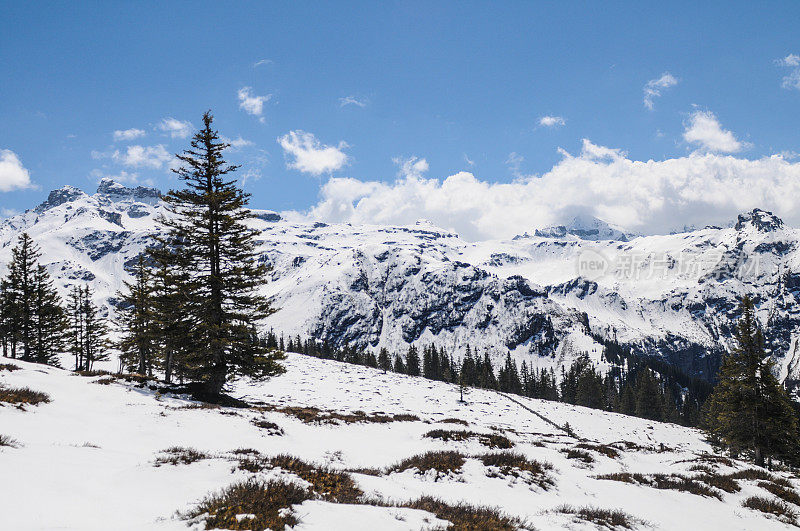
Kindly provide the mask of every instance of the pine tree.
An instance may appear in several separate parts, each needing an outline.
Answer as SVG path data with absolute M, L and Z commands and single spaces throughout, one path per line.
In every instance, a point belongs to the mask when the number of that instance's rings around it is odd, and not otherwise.
M 83 355 L 85 366 L 85 370 L 91 371 L 95 362 L 108 360 L 108 353 L 106 349 L 108 345 L 107 336 L 108 331 L 106 321 L 99 315 L 97 306 L 93 303 L 91 291 L 88 285 L 83 289 L 83 302 L 82 307 L 84 327 Z
M 392 367 L 391 358 L 386 348 L 381 348 L 379 352 L 378 360 L 378 364 L 379 368 L 383 370 L 384 372 L 391 371 Z
M 405 365 L 406 369 L 406 374 L 413 376 L 420 376 L 420 361 L 418 352 L 416 347 L 412 345 L 409 348 L 406 357 L 406 361 Z
M 657 421 L 661 420 L 662 407 L 661 398 L 661 391 L 657 383 L 650 370 L 645 368 L 638 374 L 635 391 L 635 415 L 639 417 Z
M 704 418 L 704 425 L 712 440 L 724 445 L 735 455 L 746 453 L 751 455 L 757 465 L 763 465 L 766 457 L 790 458 L 796 454 L 798 445 L 798 421 L 787 394 L 773 374 L 773 366 L 765 351 L 763 333 L 756 320 L 753 302 L 746 296 L 740 306 L 742 315 L 737 326 L 735 337 L 737 345 L 723 359 L 719 374 L 719 381 L 707 403 Z
M 117 315 L 117 323 L 122 333 L 116 347 L 121 351 L 120 362 L 130 371 L 134 371 L 140 374 L 152 376 L 153 365 L 156 352 L 155 344 L 154 309 L 154 287 L 150 273 L 145 263 L 144 255 L 140 255 L 135 267 L 133 283 L 124 282 L 125 291 L 118 293 L 121 303 Z
M 8 274 L 0 284 L 0 292 L 2 296 L 0 303 L 0 328 L 2 335 L 4 353 L 16 357 L 20 348 L 22 360 L 58 365 L 58 355 L 63 350 L 66 324 L 61 300 L 44 266 L 39 264 L 40 250 L 27 233 L 21 233 L 17 244 L 12 250 L 12 258 L 8 266 Z
M 222 153 L 228 146 L 212 128 L 213 116 L 208 112 L 203 115 L 203 128 L 193 137 L 190 148 L 177 156 L 183 165 L 174 171 L 184 183 L 185 189 L 171 191 L 165 197 L 171 215 L 160 217 L 159 222 L 169 230 L 167 240 L 157 239 L 159 246 L 176 245 L 174 252 L 187 260 L 189 277 L 186 281 L 185 290 L 189 297 L 187 308 L 194 324 L 190 339 L 192 348 L 186 355 L 186 376 L 201 384 L 201 394 L 217 398 L 230 376 L 243 375 L 258 378 L 283 372 L 279 361 L 284 355 L 253 340 L 252 328 L 273 311 L 267 299 L 257 292 L 266 280 L 266 266 L 260 263 L 255 249 L 257 232 L 245 225 L 254 215 L 246 208 L 250 197 L 227 176 L 239 167 L 227 164 Z

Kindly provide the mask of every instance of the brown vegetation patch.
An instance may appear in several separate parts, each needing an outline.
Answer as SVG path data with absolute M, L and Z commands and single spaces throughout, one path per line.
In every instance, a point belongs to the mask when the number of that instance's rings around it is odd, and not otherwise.
M 424 434 L 423 437 L 427 438 L 438 439 L 447 442 L 453 441 L 458 442 L 475 439 L 484 446 L 494 449 L 508 449 L 514 446 L 513 442 L 503 435 L 495 433 L 486 434 L 463 430 L 455 430 L 435 429 Z
M 797 525 L 797 513 L 782 501 L 775 500 L 764 497 L 752 496 L 742 502 L 742 506 L 776 516 L 783 522 Z
M 37 405 L 41 403 L 47 403 L 51 402 L 51 398 L 45 393 L 33 390 L 27 387 L 20 388 L 16 388 L 0 386 L 0 403 L 7 403 L 21 407 L 25 405 Z
M 270 405 L 262 405 L 254 408 L 259 411 L 265 411 L 276 412 L 292 416 L 306 423 L 332 424 L 375 423 L 405 422 L 420 421 L 419 417 L 409 414 L 368 414 L 362 411 L 355 411 L 351 413 L 343 413 L 311 407 L 278 406 Z
M 461 419 L 455 418 L 447 418 L 436 421 L 439 423 L 452 424 L 458 424 L 460 425 L 467 426 L 470 424 L 466 421 Z
M 515 452 L 504 451 L 496 453 L 488 453 L 478 457 L 484 466 L 496 468 L 497 471 L 487 471 L 487 477 L 501 477 L 499 476 L 519 478 L 529 484 L 534 484 L 545 490 L 547 490 L 556 484 L 548 472 L 552 470 L 553 466 L 549 463 L 530 460 L 523 455 Z
M 252 424 L 261 429 L 266 431 L 268 435 L 273 436 L 280 436 L 284 435 L 284 430 L 280 426 L 275 423 L 262 419 L 256 419 L 252 421 Z
M 622 472 L 623 473 L 614 473 L 595 476 L 596 479 L 618 481 L 633 484 L 637 484 L 663 490 L 675 490 L 679 491 L 707 497 L 713 497 L 721 500 L 722 496 L 719 492 L 705 484 L 692 478 L 676 474 L 646 474 Z
M 447 527 L 448 531 L 473 531 L 478 530 L 509 531 L 528 528 L 524 522 L 518 519 L 507 515 L 493 508 L 471 505 L 463 503 L 452 505 L 432 497 L 426 496 L 401 506 L 426 511 L 435 514 L 437 518 L 451 522 L 453 526 Z
M 594 451 L 612 459 L 616 459 L 620 454 L 619 450 L 609 445 L 601 444 L 581 443 L 574 446 L 574 448 Z
M 328 501 L 340 503 L 357 503 L 363 495 L 350 475 L 344 472 L 336 471 L 326 467 L 319 467 L 287 454 L 283 454 L 267 459 L 270 466 L 292 472 L 312 485 L 312 489 L 324 499 Z
M 772 482 L 763 481 L 758 483 L 758 486 L 766 490 L 777 497 L 786 502 L 791 503 L 797 506 L 800 506 L 800 495 L 792 488 L 788 488 L 784 485 L 778 484 Z
M 157 467 L 165 464 L 174 465 L 182 464 L 187 465 L 202 460 L 211 458 L 211 456 L 205 453 L 192 448 L 186 447 L 173 446 L 162 451 L 162 455 L 156 458 L 153 464 Z
M 578 460 L 588 464 L 594 463 L 595 461 L 594 457 L 588 452 L 584 450 L 572 448 L 570 449 L 562 449 L 561 452 L 565 454 L 568 459 Z
M 578 519 L 592 523 L 601 528 L 616 529 L 620 528 L 625 529 L 632 529 L 642 521 L 620 510 L 612 510 L 586 506 L 578 508 L 568 505 L 562 505 L 552 510 L 557 513 L 572 515 Z
M 3 363 L 1 364 L 0 365 L 0 371 L 4 371 L 3 370 L 11 372 L 22 369 L 18 366 L 13 364 L 7 363 Z
M 188 519 L 204 521 L 206 529 L 259 530 L 273 529 L 277 530 L 294 526 L 300 522 L 289 509 L 293 506 L 314 497 L 310 491 L 292 482 L 273 480 L 266 482 L 253 479 L 234 484 L 215 494 L 210 495 L 200 502 L 196 508 L 184 516 Z
M 458 452 L 452 451 L 432 451 L 407 458 L 385 469 L 382 473 L 388 474 L 395 472 L 401 472 L 411 469 L 415 469 L 422 474 L 432 469 L 436 472 L 436 480 L 451 474 L 459 473 L 464 463 L 465 456 Z M 374 472 L 376 471 L 366 471 L 362 473 L 366 473 Z M 379 476 L 382 472 L 378 472 Z

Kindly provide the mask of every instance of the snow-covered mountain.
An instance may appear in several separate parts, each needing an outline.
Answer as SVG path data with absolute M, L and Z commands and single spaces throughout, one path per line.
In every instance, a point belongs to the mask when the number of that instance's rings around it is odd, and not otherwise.
M 259 230 L 262 259 L 274 267 L 265 291 L 280 309 L 265 325 L 285 334 L 309 336 L 371 348 L 401 349 L 410 343 L 438 343 L 459 353 L 468 344 L 504 357 L 506 350 L 536 366 L 560 365 L 584 351 L 600 364 L 602 349 L 597 338 L 613 339 L 643 354 L 661 356 L 689 373 L 707 377 L 716 370 L 721 352 L 730 342 L 739 298 L 745 293 L 754 296 L 761 321 L 768 326 L 768 340 L 783 377 L 798 378 L 800 371 L 797 332 L 800 321 L 800 231 L 787 227 L 773 214 L 758 210 L 743 214 L 727 228 L 712 227 L 678 234 L 634 237 L 596 220 L 581 220 L 562 231 L 543 231 L 505 241 L 468 242 L 451 232 L 420 222 L 410 227 L 291 222 L 272 211 L 258 211 L 254 226 Z M 157 226 L 154 219 L 163 209 L 157 189 L 127 187 L 105 179 L 92 196 L 70 186 L 51 192 L 46 202 L 0 224 L 0 263 L 5 263 L 19 234 L 26 230 L 43 249 L 45 263 L 63 288 L 80 281 L 93 286 L 97 299 L 113 311 L 117 291 Z

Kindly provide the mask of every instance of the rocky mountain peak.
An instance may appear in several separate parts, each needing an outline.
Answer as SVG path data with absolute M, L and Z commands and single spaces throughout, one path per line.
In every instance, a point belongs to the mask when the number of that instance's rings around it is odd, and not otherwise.
M 146 187 L 138 186 L 134 188 L 127 187 L 109 178 L 103 178 L 100 182 L 97 189 L 97 194 L 104 196 L 112 201 L 132 200 L 151 204 L 159 201 L 161 197 L 161 193 L 158 189 Z
M 49 209 L 85 196 L 85 193 L 81 190 L 72 186 L 66 185 L 61 188 L 50 192 L 46 201 L 42 203 L 35 208 L 35 212 L 42 212 Z
M 741 231 L 751 227 L 755 228 L 757 231 L 765 233 L 781 229 L 784 225 L 782 220 L 776 216 L 771 212 L 756 208 L 750 212 L 739 214 L 735 227 L 736 231 Z
M 636 236 L 634 234 L 628 233 L 617 227 L 613 226 L 602 220 L 591 216 L 577 216 L 564 225 L 557 225 L 535 230 L 534 236 L 560 239 L 568 236 L 574 236 L 580 239 L 592 241 L 605 240 L 612 240 L 625 242 Z

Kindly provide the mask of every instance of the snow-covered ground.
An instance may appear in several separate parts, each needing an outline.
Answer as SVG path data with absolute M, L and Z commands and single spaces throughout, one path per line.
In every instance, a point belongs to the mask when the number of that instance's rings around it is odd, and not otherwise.
M 719 492 L 722 499 L 595 478 L 599 474 L 619 472 L 697 474 L 687 469 L 698 462 L 697 455 L 712 451 L 696 430 L 568 405 L 513 397 L 559 426 L 568 423 L 584 443 L 633 442 L 614 459 L 592 450 L 593 464 L 568 458 L 564 452 L 580 442 L 500 394 L 472 389 L 461 405 L 457 386 L 290 353 L 285 374 L 262 383 L 236 382 L 230 394 L 265 407 L 249 409 L 203 408 L 189 400 L 117 380 L 101 386 L 104 376 L 86 377 L 58 369 L 3 359 L 22 368 L 14 371 L 0 370 L 0 385 L 30 388 L 48 393 L 53 401 L 20 409 L 0 402 L 0 434 L 18 440 L 18 447 L 0 447 L 0 529 L 186 529 L 188 524 L 176 514 L 187 511 L 207 494 L 251 476 L 224 457 L 236 448 L 252 448 L 267 456 L 284 453 L 341 470 L 386 467 L 410 456 L 432 450 L 457 450 L 469 456 L 493 452 L 476 440 L 447 442 L 422 436 L 435 428 L 503 434 L 528 458 L 551 463 L 554 486 L 546 490 L 509 476 L 490 477 L 482 461 L 469 457 L 460 471 L 440 478 L 410 470 L 380 475 L 352 472 L 357 485 L 368 495 L 403 503 L 429 494 L 450 503 L 463 502 L 498 507 L 510 515 L 523 518 L 538 529 L 594 529 L 594 525 L 552 510 L 563 504 L 622 510 L 641 520 L 640 529 L 766 530 L 787 528 L 782 522 L 741 506 L 741 501 L 751 495 L 771 496 L 751 481 L 740 481 L 740 493 Z M 429 513 L 414 509 L 338 504 L 313 499 L 293 508 L 300 529 L 430 529 L 447 524 Z M 421 420 L 378 423 L 306 423 L 275 408 L 313 407 L 342 414 L 355 412 L 416 415 Z M 153 465 L 160 452 L 172 446 L 191 447 L 215 457 L 184 465 Z M 285 433 L 277 436 L 253 424 L 254 419 L 275 422 Z M 286 471 L 255 472 L 266 479 Z M 716 465 L 720 473 L 733 471 L 730 467 Z

